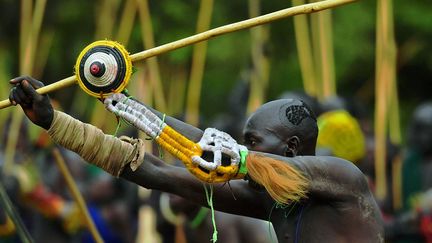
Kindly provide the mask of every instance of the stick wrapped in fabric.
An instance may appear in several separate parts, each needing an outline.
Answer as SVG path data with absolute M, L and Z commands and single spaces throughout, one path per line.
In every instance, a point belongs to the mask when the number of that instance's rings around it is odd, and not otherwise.
M 85 160 L 103 169 L 109 173 L 117 177 L 120 175 L 126 165 L 130 163 L 131 170 L 135 171 L 143 161 L 145 151 L 143 141 L 139 139 L 133 139 L 126 137 L 119 138 L 109 135 L 104 134 L 101 130 L 89 124 L 86 124 L 62 112 L 55 111 L 53 121 L 48 133 L 55 142 L 64 147 L 77 153 Z

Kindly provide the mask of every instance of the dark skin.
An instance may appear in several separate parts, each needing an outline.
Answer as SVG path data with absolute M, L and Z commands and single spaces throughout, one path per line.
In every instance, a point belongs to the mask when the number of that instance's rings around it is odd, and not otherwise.
M 246 145 L 250 149 L 274 154 L 262 154 L 290 164 L 297 168 L 309 179 L 308 198 L 295 205 L 291 205 L 286 208 L 275 207 L 275 202 L 266 191 L 253 189 L 247 181 L 241 180 L 230 181 L 230 186 L 216 185 L 213 198 L 215 209 L 224 212 L 252 217 L 265 220 L 270 220 L 273 224 L 279 242 L 294 242 L 297 235 L 299 242 L 383 242 L 384 237 L 381 216 L 364 176 L 352 163 L 334 157 L 314 156 L 297 156 L 304 154 L 309 154 L 314 151 L 315 141 L 303 141 L 298 134 L 298 129 L 308 129 L 290 124 L 278 124 L 276 116 L 261 116 L 259 112 L 253 114 L 245 128 Z M 151 154 L 146 154 L 142 165 L 134 172 L 128 167 L 122 172 L 121 177 L 147 188 L 160 190 L 175 194 L 205 206 L 207 205 L 202 183 L 185 169 L 166 164 L 157 157 Z M 41 87 L 41 83 L 29 77 L 20 77 L 10 81 L 16 87 L 11 93 L 11 101 L 22 106 L 29 118 L 36 124 L 46 129 L 51 126 L 53 109 L 50 104 L 48 97 L 37 94 L 33 89 Z M 166 123 L 192 140 L 197 141 L 201 138 L 203 131 L 168 116 Z M 246 134 L 253 129 L 253 138 L 262 138 L 250 143 Z M 279 107 L 268 106 L 269 112 L 275 114 L 279 114 Z M 299 219 L 300 210 L 302 215 L 299 223 L 295 222 Z M 161 116 L 160 112 L 154 111 L 157 115 Z M 297 157 L 284 157 L 293 155 Z M 280 131 L 283 127 L 284 133 Z M 272 117 L 274 121 L 270 122 Z

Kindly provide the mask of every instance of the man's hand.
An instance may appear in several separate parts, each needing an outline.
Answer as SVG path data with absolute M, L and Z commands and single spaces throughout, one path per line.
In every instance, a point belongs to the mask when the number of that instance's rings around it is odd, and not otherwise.
M 49 129 L 51 125 L 53 118 L 54 113 L 48 95 L 40 95 L 35 90 L 44 86 L 42 82 L 36 80 L 31 77 L 24 76 L 12 79 L 10 82 L 14 86 L 10 92 L 9 99 L 13 105 L 19 104 L 22 108 L 28 118 L 35 124 L 45 129 Z

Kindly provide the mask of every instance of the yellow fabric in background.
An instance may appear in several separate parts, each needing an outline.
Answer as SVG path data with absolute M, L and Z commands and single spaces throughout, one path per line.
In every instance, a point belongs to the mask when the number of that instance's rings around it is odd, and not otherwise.
M 347 112 L 343 110 L 332 111 L 326 112 L 319 116 L 317 120 L 319 132 L 317 144 L 317 148 L 329 149 L 333 155 L 350 161 L 356 163 L 365 156 L 365 138 L 358 121 Z

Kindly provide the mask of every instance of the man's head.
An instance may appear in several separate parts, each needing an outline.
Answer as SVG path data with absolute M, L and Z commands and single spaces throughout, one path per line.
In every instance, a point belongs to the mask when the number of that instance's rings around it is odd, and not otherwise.
M 263 105 L 252 114 L 247 121 L 243 131 L 244 142 L 248 149 L 285 156 L 308 155 L 314 155 L 318 132 L 316 117 L 309 107 L 303 101 L 292 99 L 281 99 L 269 102 Z

